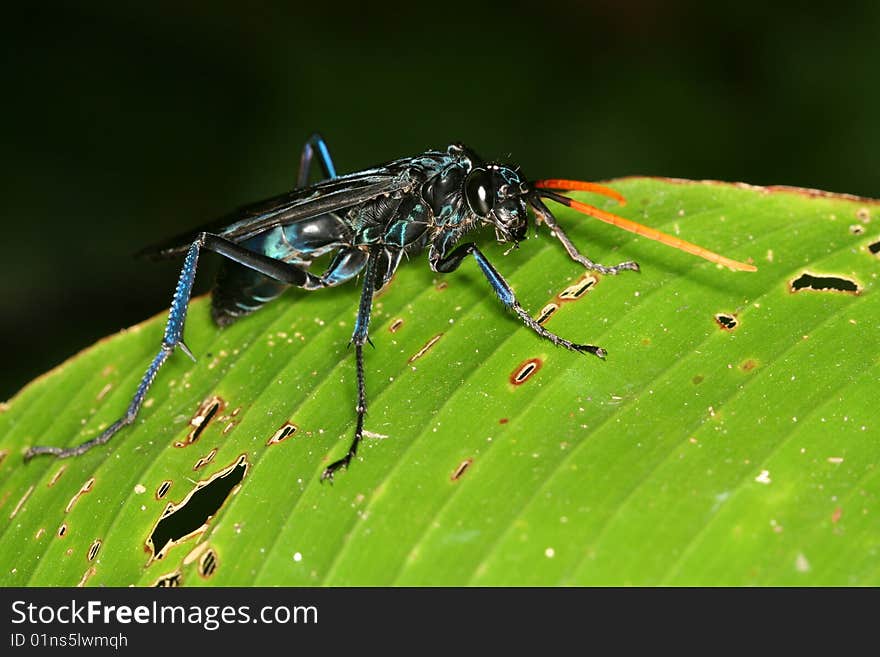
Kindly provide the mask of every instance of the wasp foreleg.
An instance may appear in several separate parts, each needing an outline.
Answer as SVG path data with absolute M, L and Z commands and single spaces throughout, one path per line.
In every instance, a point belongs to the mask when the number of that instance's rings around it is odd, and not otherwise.
M 553 235 L 560 241 L 571 259 L 580 264 L 590 271 L 595 271 L 602 274 L 614 275 L 627 270 L 639 272 L 640 268 L 636 262 L 628 261 L 612 266 L 607 266 L 593 261 L 579 252 L 576 247 L 559 225 L 553 215 L 539 199 L 532 199 L 533 209 L 537 217 L 545 222 Z
M 530 316 L 518 302 L 512 289 L 506 281 L 482 253 L 474 243 L 465 243 L 454 249 L 447 257 L 431 259 L 432 268 L 436 271 L 442 273 L 451 272 L 458 268 L 465 257 L 472 255 L 495 292 L 504 305 L 514 311 L 527 326 L 541 337 L 549 340 L 554 344 L 577 352 L 593 354 L 601 358 L 605 357 L 606 351 L 600 347 L 573 343 L 549 331 Z

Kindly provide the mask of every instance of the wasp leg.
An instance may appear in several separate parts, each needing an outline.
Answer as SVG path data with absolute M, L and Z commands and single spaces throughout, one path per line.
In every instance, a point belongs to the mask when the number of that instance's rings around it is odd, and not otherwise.
M 351 341 L 355 346 L 358 397 L 356 409 L 357 415 L 355 434 L 353 439 L 345 456 L 332 463 L 325 468 L 321 476 L 321 480 L 332 480 L 336 471 L 343 467 L 347 467 L 356 454 L 360 442 L 363 436 L 363 426 L 367 408 L 363 354 L 363 346 L 369 339 L 368 329 L 377 275 L 380 247 L 372 247 L 368 258 L 355 326 Z
M 318 133 L 313 133 L 304 145 L 301 155 L 299 172 L 297 179 L 297 187 L 307 187 L 312 161 L 316 151 L 319 156 L 322 169 L 326 179 L 335 179 L 337 175 L 329 150 L 322 136 Z
M 580 253 L 572 242 L 559 225 L 553 215 L 540 200 L 534 199 L 532 203 L 537 217 L 545 222 L 553 235 L 560 241 L 568 254 L 571 258 L 589 270 L 605 274 L 615 275 L 622 271 L 628 270 L 637 272 L 641 269 L 636 262 L 628 261 L 612 266 L 607 266 L 593 261 Z
M 549 340 L 554 344 L 577 352 L 593 354 L 601 358 L 605 358 L 606 352 L 600 346 L 575 344 L 549 331 L 532 318 L 519 304 L 512 289 L 502 276 L 486 258 L 474 243 L 465 243 L 453 250 L 450 254 L 443 258 L 435 257 L 431 260 L 431 265 L 434 270 L 441 273 L 449 273 L 458 268 L 465 257 L 472 255 L 476 261 L 498 297 L 505 306 L 514 311 L 527 326 L 541 337 Z
M 133 423 L 160 368 L 177 347 L 195 360 L 183 340 L 183 331 L 193 283 L 195 278 L 199 253 L 202 248 L 215 252 L 282 282 L 309 289 L 331 286 L 356 275 L 358 262 L 356 257 L 341 260 L 335 269 L 331 269 L 323 276 L 317 277 L 298 267 L 252 251 L 221 237 L 208 233 L 202 233 L 189 247 L 174 294 L 160 349 L 145 373 L 124 415 L 104 430 L 99 436 L 74 447 L 64 448 L 49 446 L 36 446 L 29 448 L 25 454 L 25 460 L 40 455 L 53 455 L 60 459 L 79 455 L 107 442 L 124 427 Z
M 182 340 L 182 335 L 199 253 L 199 245 L 197 241 L 188 250 L 175 291 L 160 350 L 151 363 L 144 375 L 124 415 L 108 427 L 98 436 L 77 446 L 66 448 L 43 446 L 30 447 L 25 454 L 26 461 L 37 455 L 53 455 L 59 458 L 65 458 L 80 455 L 94 447 L 106 443 L 120 430 L 134 421 L 143 403 L 147 393 L 159 370 L 175 348 L 179 347 L 192 358 L 192 354 Z

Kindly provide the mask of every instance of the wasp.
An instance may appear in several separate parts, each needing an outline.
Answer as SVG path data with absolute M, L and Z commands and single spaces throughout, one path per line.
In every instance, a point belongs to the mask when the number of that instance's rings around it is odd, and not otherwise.
M 473 259 L 504 306 L 515 313 L 530 330 L 559 347 L 604 358 L 607 352 L 599 346 L 571 342 L 542 327 L 520 304 L 509 284 L 474 242 L 458 243 L 471 231 L 484 225 L 494 228 L 496 241 L 514 246 L 526 238 L 531 213 L 537 225 L 544 224 L 573 260 L 591 271 L 611 275 L 640 269 L 632 260 L 609 266 L 593 261 L 578 251 L 543 201 L 548 200 L 736 270 L 755 271 L 752 267 L 558 193 L 562 191 L 590 191 L 624 202 L 619 193 L 596 183 L 560 179 L 528 181 L 516 166 L 485 161 L 469 148 L 459 143 L 347 175 L 338 175 L 325 142 L 317 133 L 306 142 L 301 155 L 297 186 L 292 191 L 242 208 L 219 221 L 141 252 L 155 258 L 184 257 L 159 351 L 146 370 L 123 416 L 94 438 L 73 447 L 35 446 L 26 451 L 25 460 L 38 455 L 73 457 L 105 443 L 126 426 L 134 422 L 161 367 L 177 348 L 196 361 L 183 339 L 185 321 L 200 254 L 204 249 L 224 256 L 212 295 L 212 318 L 222 327 L 276 299 L 288 285 L 311 291 L 336 286 L 361 276 L 361 293 L 351 341 L 355 350 L 357 389 L 355 434 L 345 455 L 324 468 L 321 480 L 331 480 L 336 472 L 350 464 L 363 437 L 367 403 L 364 361 L 373 298 L 391 279 L 403 259 L 426 250 L 428 263 L 434 273 L 453 273 L 466 259 Z M 317 158 L 326 179 L 313 185 L 308 184 L 313 163 Z M 312 263 L 324 255 L 330 260 L 322 273 L 310 271 Z

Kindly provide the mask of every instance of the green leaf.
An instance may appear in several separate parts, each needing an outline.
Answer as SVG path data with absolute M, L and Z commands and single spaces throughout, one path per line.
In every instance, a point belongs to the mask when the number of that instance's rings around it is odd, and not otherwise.
M 504 311 L 472 261 L 450 276 L 434 276 L 420 256 L 404 266 L 375 303 L 372 337 L 377 349 L 366 352 L 369 437 L 352 466 L 329 485 L 319 480 L 323 466 L 344 453 L 354 429 L 354 353 L 347 348 L 358 295 L 356 284 L 315 294 L 293 290 L 278 302 L 222 331 L 210 324 L 207 298 L 193 302 L 185 336 L 200 362 L 175 354 L 159 375 L 137 422 L 106 445 L 74 459 L 21 461 L 27 445 L 70 445 L 90 438 L 121 414 L 160 342 L 165 317 L 157 317 L 100 343 L 23 389 L 0 414 L 0 585 L 151 585 L 160 581 L 188 585 L 621 585 L 879 585 L 880 417 L 877 406 L 880 259 L 868 246 L 879 241 L 876 201 L 797 190 L 634 178 L 610 183 L 629 198 L 626 207 L 600 206 L 758 267 L 758 273 L 733 272 L 554 206 L 574 242 L 601 263 L 638 259 L 643 273 L 600 278 L 576 300 L 559 302 L 559 292 L 583 287 L 584 273 L 545 230 L 505 257 L 501 244 L 485 249 L 535 317 L 549 302 L 560 305 L 545 326 L 562 336 L 606 347 L 607 362 L 555 348 Z M 855 282 L 859 293 L 790 289 L 803 273 Z M 219 405 L 192 444 L 185 445 L 200 405 L 216 397 Z M 517 386 L 512 379 L 530 359 L 537 368 Z M 165 511 L 182 505 L 184 509 L 153 531 Z M 296 430 L 279 441 L 270 440 L 289 422 Z M 160 560 L 146 544 L 152 534 L 162 550 Z M 192 535 L 166 545 L 175 532 Z

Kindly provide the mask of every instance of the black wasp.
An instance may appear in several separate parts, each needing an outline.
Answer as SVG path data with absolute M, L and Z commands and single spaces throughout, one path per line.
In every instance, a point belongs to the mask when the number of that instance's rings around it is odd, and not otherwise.
M 485 224 L 494 227 L 497 241 L 514 245 L 526 238 L 529 209 L 538 224 L 545 223 L 572 259 L 590 270 L 605 274 L 640 269 L 634 261 L 606 267 L 580 254 L 541 199 L 548 199 L 734 269 L 754 271 L 754 267 L 719 256 L 700 247 L 558 194 L 555 190 L 581 190 L 597 192 L 624 201 L 611 189 L 590 183 L 565 180 L 527 181 L 517 167 L 484 161 L 464 144 L 399 159 L 378 167 L 338 177 L 325 143 L 319 135 L 313 135 L 303 148 L 296 190 L 240 209 L 218 222 L 144 251 L 157 258 L 185 255 L 159 352 L 148 367 L 124 415 L 95 438 L 74 447 L 31 447 L 24 458 L 47 454 L 62 458 L 78 455 L 106 442 L 121 429 L 134 421 L 159 370 L 177 346 L 194 360 L 182 337 L 199 254 L 203 248 L 225 256 L 212 296 L 212 317 L 223 327 L 274 299 L 290 284 L 310 291 L 335 286 L 362 274 L 362 288 L 352 339 L 355 349 L 357 379 L 356 429 L 346 456 L 326 466 L 321 479 L 331 479 L 337 470 L 351 463 L 362 438 L 367 407 L 363 358 L 373 298 L 389 281 L 404 258 L 427 249 L 430 268 L 437 273 L 452 273 L 469 256 L 473 258 L 503 304 L 516 313 L 528 328 L 558 346 L 604 358 L 606 351 L 594 345 L 573 343 L 545 329 L 521 307 L 509 285 L 473 242 L 457 243 L 468 232 Z M 307 187 L 311 165 L 316 153 L 327 180 Z M 320 274 L 308 271 L 315 259 L 332 253 L 327 270 Z

